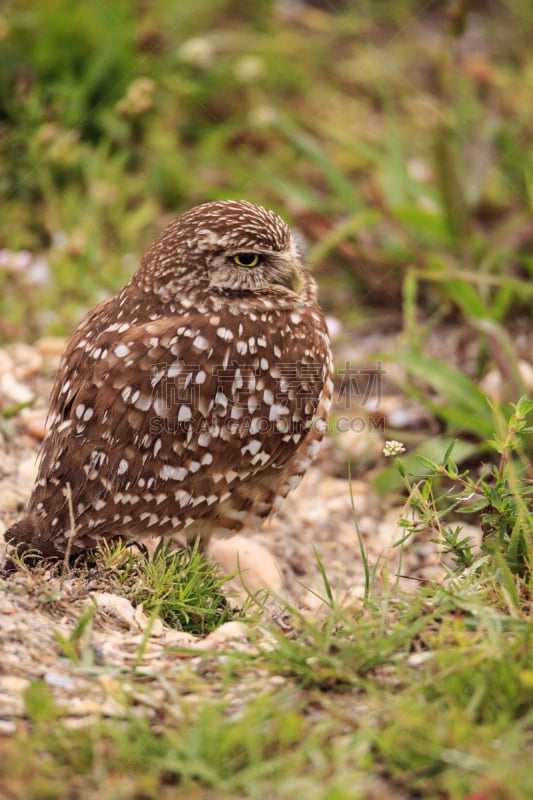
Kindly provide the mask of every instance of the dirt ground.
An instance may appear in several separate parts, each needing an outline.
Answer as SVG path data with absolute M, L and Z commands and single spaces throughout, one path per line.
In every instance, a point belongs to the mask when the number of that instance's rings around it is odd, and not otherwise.
M 371 353 L 391 347 L 394 335 L 370 333 L 348 347 L 341 338 L 336 347 L 336 363 L 345 365 L 338 370 L 333 432 L 327 436 L 315 465 L 311 468 L 299 487 L 289 496 L 278 515 L 258 531 L 213 545 L 211 552 L 226 574 L 239 565 L 246 587 L 253 591 L 265 585 L 305 614 L 314 617 L 324 613 L 324 587 L 319 568 L 319 559 L 336 596 L 347 608 L 359 608 L 366 580 L 356 527 L 357 524 L 377 586 L 398 582 L 402 589 L 413 590 L 423 581 L 441 580 L 444 573 L 438 551 L 429 532 L 419 534 L 402 547 L 394 546 L 402 536 L 397 524 L 405 511 L 402 500 L 379 497 L 372 489 L 371 477 L 387 463 L 382 453 L 385 437 L 381 421 L 432 430 L 425 411 L 398 393 L 389 370 L 385 376 Z M 43 678 L 53 689 L 55 699 L 67 707 L 73 725 L 100 711 L 118 713 L 106 683 L 114 672 L 130 668 L 135 661 L 148 621 L 141 608 L 134 609 L 126 598 L 115 596 L 97 581 L 70 575 L 55 576 L 43 568 L 36 572 L 20 571 L 0 577 L 0 733 L 10 733 L 24 712 L 22 694 L 32 681 Z M 64 341 L 44 338 L 31 346 L 19 344 L 0 350 L 0 396 L 3 409 L 13 409 L 13 415 L 0 421 L 0 564 L 5 555 L 3 532 L 22 512 L 34 480 L 36 456 L 44 433 L 48 396 Z M 166 650 L 176 644 L 211 649 L 246 646 L 246 626 L 239 622 L 228 623 L 202 640 L 155 623 L 143 656 L 143 669 L 158 669 L 177 658 Z M 69 660 L 58 645 L 58 635 L 68 638 L 87 603 L 97 605 L 90 641 L 96 661 L 108 669 L 100 669 L 96 685 Z M 236 578 L 227 593 L 244 593 Z

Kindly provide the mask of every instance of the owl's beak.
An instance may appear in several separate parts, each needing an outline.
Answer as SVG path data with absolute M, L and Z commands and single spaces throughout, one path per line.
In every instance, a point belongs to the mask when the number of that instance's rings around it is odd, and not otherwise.
M 282 274 L 278 282 L 298 294 L 301 293 L 304 283 L 302 268 L 300 262 L 296 259 L 291 258 L 286 264 Z
M 292 274 L 292 278 L 291 282 L 290 287 L 295 293 L 300 294 L 302 290 L 304 281 L 303 280 L 301 269 L 300 269 L 299 264 L 294 270 Z
M 304 288 L 305 278 L 304 272 L 300 261 L 296 254 L 291 253 L 277 254 L 269 254 L 270 268 L 270 282 L 285 287 L 299 295 Z

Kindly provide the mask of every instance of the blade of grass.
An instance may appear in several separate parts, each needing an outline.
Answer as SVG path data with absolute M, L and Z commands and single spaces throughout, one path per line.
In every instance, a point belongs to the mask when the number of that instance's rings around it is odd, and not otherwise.
M 364 586 L 364 599 L 365 605 L 368 601 L 370 592 L 370 572 L 368 556 L 363 540 L 357 517 L 351 477 L 351 464 L 349 461 L 348 466 L 348 478 L 350 493 L 350 497 L 353 521 L 356 532 L 361 558 L 363 564 L 365 581 Z

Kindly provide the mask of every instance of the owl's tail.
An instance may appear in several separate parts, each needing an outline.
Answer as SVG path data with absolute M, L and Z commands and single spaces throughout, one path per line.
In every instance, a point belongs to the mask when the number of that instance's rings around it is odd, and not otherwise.
M 35 514 L 30 514 L 9 528 L 5 533 L 4 537 L 6 542 L 15 548 L 15 555 L 21 556 L 32 551 L 36 551 L 43 557 L 59 557 L 63 555 L 61 551 L 57 548 L 54 542 L 47 533 L 46 529 L 41 520 Z

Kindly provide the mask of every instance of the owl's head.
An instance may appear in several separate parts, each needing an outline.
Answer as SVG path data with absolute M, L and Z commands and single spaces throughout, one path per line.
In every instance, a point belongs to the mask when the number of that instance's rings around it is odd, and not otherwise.
M 299 293 L 306 282 L 299 251 L 286 223 L 272 211 L 245 201 L 224 200 L 207 203 L 191 209 L 171 223 L 145 254 L 140 272 L 146 281 L 148 270 L 152 281 L 172 283 L 178 280 L 183 288 L 192 286 L 224 292 L 258 291 L 276 286 Z

